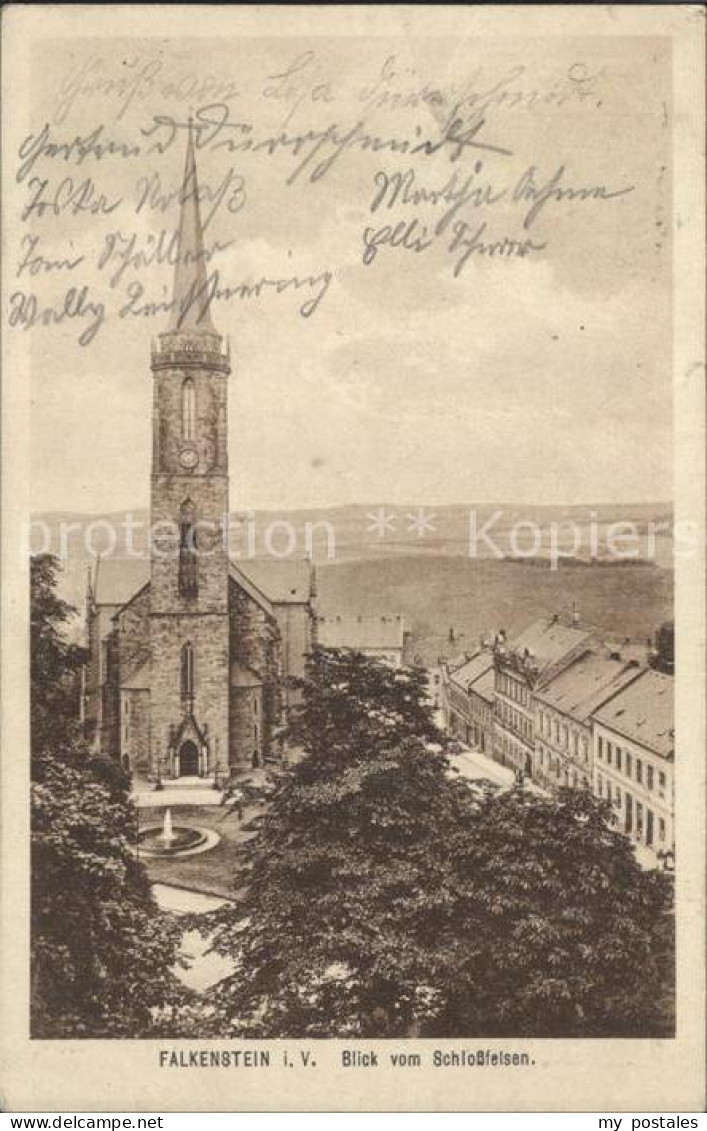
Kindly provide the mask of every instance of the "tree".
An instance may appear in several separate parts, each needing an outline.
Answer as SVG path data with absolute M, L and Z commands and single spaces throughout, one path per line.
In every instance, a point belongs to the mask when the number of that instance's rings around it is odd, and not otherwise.
M 664 878 L 641 871 L 628 841 L 610 828 L 610 807 L 579 791 L 566 791 L 555 801 L 517 790 L 504 794 L 470 787 L 451 773 L 442 740 L 431 719 L 423 674 L 393 670 L 357 654 L 317 650 L 311 660 L 294 731 L 306 755 L 289 771 L 251 847 L 238 904 L 214 913 L 215 949 L 233 958 L 237 969 L 212 994 L 211 1032 L 273 1037 L 324 1036 L 638 1034 L 657 1026 L 655 980 L 662 977 L 653 935 L 671 900 Z
M 674 674 L 675 668 L 674 637 L 674 622 L 664 622 L 657 631 L 654 638 L 654 647 L 650 659 L 651 666 L 666 674 Z
M 301 706 L 291 731 L 306 752 L 274 798 L 253 849 L 245 896 L 235 912 L 215 913 L 216 948 L 234 957 L 239 968 L 218 990 L 216 1028 L 272 1036 L 408 1033 L 427 1015 L 429 991 L 445 958 L 436 942 L 435 919 L 446 900 L 453 869 L 445 845 L 465 801 L 464 787 L 450 784 L 443 739 L 431 720 L 424 675 L 416 671 L 392 670 L 358 653 L 317 650 L 311 658 Z
M 80 741 L 79 720 L 80 669 L 87 659 L 85 649 L 66 640 L 65 630 L 77 611 L 57 595 L 57 583 L 60 566 L 57 558 L 49 554 L 33 555 L 30 560 L 30 680 L 31 742 L 33 752 L 59 751 L 68 743 L 75 745 Z
M 32 756 L 31 817 L 31 897 L 32 1035 L 40 1038 L 154 1035 L 164 1012 L 181 1001 L 182 994 L 171 968 L 176 961 L 182 927 L 154 904 L 145 871 L 134 855 L 138 821 L 128 794 L 129 780 L 118 765 L 107 759 L 91 757 L 79 737 L 74 715 L 77 705 L 74 690 L 77 664 L 82 652 L 64 640 L 63 628 L 74 611 L 54 593 L 59 563 L 44 556 L 31 564 L 32 658 L 31 683 Z
M 613 828 L 612 806 L 584 791 L 563 789 L 555 799 L 517 790 L 497 795 L 476 796 L 452 842 L 460 884 L 457 900 L 439 924 L 441 936 L 456 939 L 460 945 L 458 969 L 430 1035 L 545 1036 L 670 1036 L 659 991 L 672 988 L 671 969 L 665 958 L 664 936 L 672 905 L 671 882 L 661 873 L 642 870 L 629 840 Z

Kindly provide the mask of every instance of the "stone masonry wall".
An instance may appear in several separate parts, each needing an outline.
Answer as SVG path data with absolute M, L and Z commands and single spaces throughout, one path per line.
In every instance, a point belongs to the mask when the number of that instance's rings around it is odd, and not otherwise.
M 170 728 L 179 726 L 185 715 L 185 707 L 181 698 L 180 671 L 182 645 L 189 641 L 194 649 L 194 681 L 195 689 L 193 712 L 197 726 L 202 730 L 207 727 L 210 752 L 210 771 L 214 770 L 216 755 L 224 764 L 229 750 L 229 650 L 228 617 L 217 614 L 198 614 L 191 616 L 153 614 L 151 618 L 152 650 L 151 675 L 151 699 L 152 709 L 151 747 L 153 758 L 159 751 L 166 760 Z
M 232 580 L 230 586 L 230 641 L 231 663 L 245 665 L 261 679 L 259 726 L 259 747 L 263 756 L 269 755 L 273 728 L 278 724 L 280 709 L 279 693 L 280 677 L 280 636 L 276 621 Z M 253 718 L 248 706 L 244 704 L 246 689 L 232 687 L 230 750 L 229 763 L 242 769 L 251 763 L 253 750 Z

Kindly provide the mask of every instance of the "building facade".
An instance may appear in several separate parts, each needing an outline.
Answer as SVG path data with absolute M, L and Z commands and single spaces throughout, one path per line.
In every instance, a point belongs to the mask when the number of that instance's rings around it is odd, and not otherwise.
M 533 770 L 533 780 L 543 787 L 552 791 L 563 787 L 593 789 L 593 748 L 591 718 L 593 712 L 607 700 L 638 677 L 641 670 L 636 660 L 624 661 L 619 653 L 610 653 L 597 649 L 584 653 L 535 692 L 535 750 Z
M 594 791 L 597 796 L 611 802 L 620 828 L 657 861 L 672 857 L 673 863 L 675 850 L 674 829 L 674 678 L 656 670 L 643 670 L 639 677 L 596 710 L 592 716 L 593 731 Z
M 188 137 L 171 323 L 152 348 L 152 460 L 148 575 L 128 595 L 110 592 L 105 569 L 102 577 L 90 579 L 87 597 L 88 670 L 86 674 L 85 726 L 95 747 L 128 767 L 153 776 L 207 778 L 256 764 L 269 755 L 274 732 L 282 718 L 283 692 L 291 676 L 300 674 L 315 637 L 315 591 L 313 570 L 308 563 L 276 563 L 292 569 L 288 599 L 266 591 L 228 556 L 229 483 L 227 406 L 231 351 L 213 325 L 208 299 L 195 297 L 208 294 L 193 139 Z
M 595 636 L 593 630 L 581 627 L 575 618 L 569 623 L 556 616 L 538 619 L 509 643 L 501 632 L 494 645 L 495 686 L 495 730 L 493 756 L 499 763 L 529 776 L 533 775 L 535 767 L 536 698 L 555 676 L 586 651 Z
M 405 640 L 404 623 L 401 615 L 361 616 L 335 616 L 319 616 L 316 623 L 317 643 L 325 648 L 340 649 L 357 651 L 371 658 L 380 660 L 395 668 L 402 666 Z
M 488 649 L 481 649 L 478 653 L 468 655 L 462 661 L 440 662 L 444 700 L 444 729 L 452 736 L 481 752 L 491 754 L 493 748 L 495 683 L 493 653 Z

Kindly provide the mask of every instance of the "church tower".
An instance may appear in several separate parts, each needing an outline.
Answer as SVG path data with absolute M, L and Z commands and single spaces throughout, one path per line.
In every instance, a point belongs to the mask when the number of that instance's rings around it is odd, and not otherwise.
M 230 366 L 221 335 L 213 327 L 209 303 L 193 136 L 190 123 L 182 193 L 173 308 L 169 329 L 160 335 L 152 353 L 153 397 L 153 443 L 151 489 L 151 575 L 150 596 L 151 682 L 150 759 L 153 772 L 173 776 L 209 776 L 228 759 L 229 725 L 228 504 L 227 388 Z

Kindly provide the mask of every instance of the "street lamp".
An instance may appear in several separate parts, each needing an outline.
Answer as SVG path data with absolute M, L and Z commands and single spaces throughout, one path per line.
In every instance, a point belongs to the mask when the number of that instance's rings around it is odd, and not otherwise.
M 162 766 L 162 757 L 161 750 L 158 748 L 156 757 L 157 761 L 157 771 L 155 785 L 154 787 L 155 791 L 160 791 L 164 789 L 161 774 Z
M 215 752 L 214 775 L 214 779 L 213 788 L 217 790 L 220 788 L 220 773 L 219 750 L 219 739 L 217 735 L 214 741 L 215 741 Z

